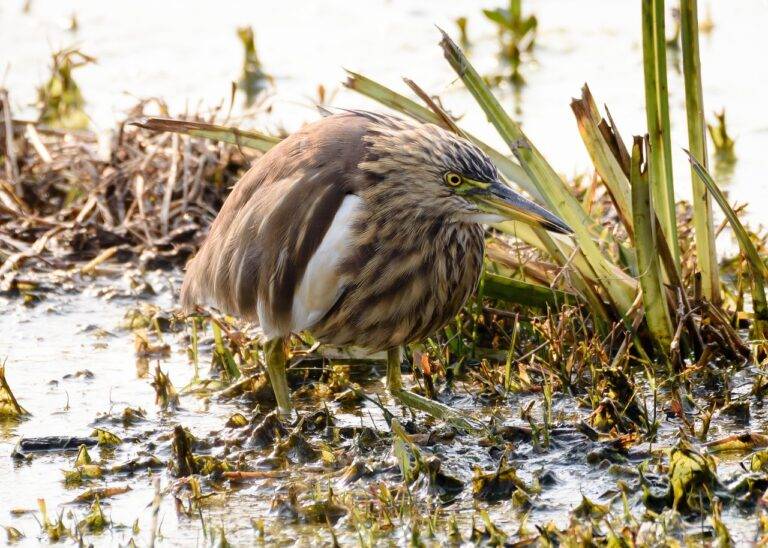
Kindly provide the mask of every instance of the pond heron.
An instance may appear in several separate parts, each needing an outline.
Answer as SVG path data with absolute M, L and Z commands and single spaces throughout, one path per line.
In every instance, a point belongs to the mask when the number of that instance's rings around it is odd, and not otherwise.
M 435 125 L 408 122 L 392 116 L 360 111 L 345 111 L 324 118 L 297 131 L 264 154 L 236 184 L 213 223 L 206 241 L 188 266 L 182 289 L 182 304 L 187 309 L 206 303 L 228 314 L 258 322 L 268 341 L 264 344 L 267 373 L 281 413 L 292 413 L 286 374 L 286 339 L 293 333 L 308 331 L 319 342 L 342 346 L 355 345 L 372 351 L 387 350 L 387 389 L 402 403 L 440 418 L 461 421 L 463 417 L 448 406 L 403 389 L 400 347 L 434 333 L 456 316 L 477 285 L 482 271 L 484 251 L 484 224 L 513 219 L 559 233 L 572 232 L 560 218 L 506 187 L 491 159 L 474 144 Z

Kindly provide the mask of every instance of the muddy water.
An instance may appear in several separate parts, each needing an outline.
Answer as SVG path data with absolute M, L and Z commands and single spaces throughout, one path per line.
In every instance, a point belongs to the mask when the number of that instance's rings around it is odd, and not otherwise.
M 174 110 L 208 108 L 227 96 L 230 82 L 238 77 L 241 51 L 233 30 L 240 25 L 253 24 L 264 66 L 277 80 L 271 117 L 250 118 L 244 122 L 270 130 L 283 125 L 291 130 L 315 115 L 310 106 L 319 82 L 334 92 L 346 66 L 404 91 L 399 76 L 411 76 L 431 93 L 439 93 L 467 128 L 493 142 L 499 142 L 458 85 L 436 46 L 435 23 L 451 30 L 455 16 L 470 15 L 471 58 L 484 73 L 496 70 L 494 30 L 482 20 L 477 2 L 397 2 L 393 1 L 306 3 L 290 2 L 229 2 L 226 9 L 187 2 L 79 3 L 33 0 L 31 14 L 20 13 L 21 2 L 4 2 L 0 7 L 0 67 L 18 112 L 29 114 L 35 86 L 44 79 L 50 50 L 76 43 L 100 62 L 78 72 L 95 128 L 105 132 L 137 96 L 159 96 L 169 100 Z M 50 293 L 41 304 L 27 309 L 16 301 L 0 300 L 0 359 L 7 359 L 7 378 L 32 418 L 0 426 L 0 525 L 13 525 L 27 535 L 24 545 L 36 545 L 40 534 L 36 500 L 45 498 L 51 515 L 72 512 L 75 520 L 87 514 L 88 506 L 67 504 L 84 489 L 64 487 L 62 470 L 71 468 L 75 454 L 50 453 L 25 463 L 8 457 L 19 438 L 48 435 L 88 436 L 97 422 L 124 438 L 139 437 L 143 443 L 126 443 L 102 457 L 112 463 L 127 462 L 152 442 L 160 459 L 170 458 L 168 435 L 179 422 L 200 437 L 222 429 L 227 416 L 249 408 L 190 395 L 181 396 L 181 409 L 170 414 L 159 411 L 149 377 L 137 371 L 133 335 L 119 326 L 128 307 L 151 300 L 166 308 L 173 307 L 178 278 L 156 275 L 151 281 L 161 296 L 106 299 L 102 293 L 113 286 L 128 294 L 128 280 L 103 281 L 85 292 L 63 290 Z M 502 86 L 500 95 L 555 167 L 568 176 L 582 172 L 588 164 L 567 102 L 586 80 L 599 102 L 607 103 L 625 138 L 644 127 L 638 19 L 634 2 L 548 0 L 528 3 L 540 19 L 541 30 L 535 55 L 523 72 L 529 84 L 517 96 Z M 167 489 L 173 480 L 167 471 L 141 472 L 132 477 L 111 476 L 99 486 L 130 486 L 132 490 L 102 504 L 115 525 L 92 540 L 102 543 L 148 543 L 154 534 L 168 545 L 208 544 L 215 529 L 222 528 L 231 542 L 249 543 L 260 537 L 251 520 L 264 520 L 266 540 L 331 542 L 327 526 L 289 525 L 270 508 L 277 495 L 285 496 L 290 482 L 309 490 L 338 481 L 330 472 L 295 469 L 287 479 L 254 481 L 225 496 L 213 497 L 196 518 L 179 514 Z M 704 12 L 709 5 L 716 28 L 701 42 L 707 112 L 726 106 L 739 160 L 724 176 L 733 199 L 749 202 L 753 221 L 762 222 L 768 202 L 768 180 L 763 175 L 762 154 L 768 145 L 768 118 L 759 91 L 768 87 L 768 67 L 752 58 L 768 46 L 768 36 L 763 31 L 768 14 L 766 0 L 701 1 Z M 546 452 L 521 442 L 510 457 L 527 483 L 544 471 L 552 471 L 557 483 L 543 490 L 528 526 L 554 519 L 562 527 L 583 495 L 605 504 L 615 493 L 616 479 L 602 467 L 587 463 L 583 455 L 600 447 L 576 433 L 567 432 Z M 475 512 L 469 482 L 474 464 L 489 471 L 496 463 L 487 450 L 466 439 L 450 446 L 429 448 L 442 456 L 444 469 L 468 484 L 447 512 L 456 512 L 464 538 Z M 193 379 L 183 334 L 166 334 L 172 353 L 159 361 L 178 389 Z M 675 150 L 685 145 L 682 79 L 671 61 L 670 80 Z M 507 500 L 489 507 L 494 521 L 510 534 L 520 526 L 520 514 Z M 752 540 L 756 526 L 752 517 L 728 509 L 725 518 L 737 540 Z M 338 414 L 340 424 L 362 424 L 386 430 L 377 407 L 369 404 L 355 414 Z M 502 420 L 517 424 L 524 399 L 512 399 L 504 409 L 473 409 L 479 416 L 497 412 Z M 147 420 L 129 427 L 103 419 L 104 414 L 119 417 L 125 407 L 144 408 Z M 570 399 L 556 402 L 555 413 L 564 424 L 576 424 L 583 414 Z M 340 88 L 332 104 L 373 108 L 370 102 Z M 354 542 L 359 539 L 347 516 L 334 527 L 339 539 Z M 725 419 L 713 423 L 712 438 L 741 428 Z M 63 29 L 71 12 L 76 11 L 81 30 L 73 34 Z M 738 471 L 740 456 L 720 462 L 722 474 Z M 372 451 L 376 461 L 394 465 L 387 446 Z M 397 527 L 385 535 L 405 543 L 408 530 Z M 664 423 L 661 445 L 672 439 L 676 426 Z M 686 175 L 678 176 L 678 196 L 689 196 Z M 762 429 L 766 418 L 753 410 L 752 429 Z M 163 497 L 154 518 L 155 479 Z M 686 173 L 682 156 L 677 153 L 676 173 Z M 371 378 L 367 389 L 380 392 L 381 384 Z M 9 509 L 32 510 L 13 517 Z M 345 489 L 365 491 L 366 483 Z
M 51 516 L 62 514 L 69 525 L 88 514 L 89 505 L 72 501 L 88 487 L 130 487 L 129 491 L 101 502 L 112 526 L 98 535 L 85 534 L 86 541 L 116 545 L 133 540 L 142 546 L 153 540 L 164 545 L 203 545 L 220 542 L 222 531 L 229 543 L 248 544 L 257 541 L 311 544 L 332 542 L 327 524 L 306 523 L 286 509 L 292 492 L 311 500 L 326 500 L 329 487 L 340 500 L 355 501 L 363 509 L 381 484 L 402 484 L 385 421 L 378 406 L 368 403 L 347 412 L 334 402 L 327 403 L 336 432 L 357 428 L 358 435 L 318 430 L 306 436 L 313 445 L 330 447 L 337 456 L 334 464 L 293 461 L 278 479 L 261 479 L 229 487 L 225 482 L 203 481 L 203 492 L 209 495 L 190 516 L 180 511 L 174 495 L 185 501 L 185 489 L 166 467 L 130 474 L 107 474 L 104 479 L 73 487 L 65 486 L 63 471 L 73 468 L 75 452 L 37 453 L 27 460 L 9 458 L 18 439 L 49 435 L 90 436 L 96 425 L 117 434 L 125 441 L 115 449 L 90 449 L 94 460 L 110 466 L 152 454 L 164 461 L 172 460 L 170 434 L 178 423 L 188 428 L 197 438 L 213 442 L 196 453 L 223 456 L 223 439 L 234 433 L 223 425 L 235 411 L 250 417 L 255 411 L 250 403 L 184 392 L 183 388 L 194 379 L 194 370 L 187 356 L 189 332 L 165 333 L 162 339 L 172 347 L 169 355 L 145 363 L 135 358 L 132 333 L 123 325 L 126 310 L 150 301 L 164 309 L 172 307 L 178 276 L 151 275 L 147 278 L 159 297 L 130 297 L 130 279 L 101 279 L 85 292 L 50 292 L 42 302 L 31 309 L 9 300 L 0 301 L 5 312 L 0 319 L 0 342 L 7 358 L 7 376 L 21 403 L 33 415 L 20 422 L 3 422 L 0 432 L 0 499 L 3 508 L 0 524 L 15 527 L 27 535 L 21 544 L 32 546 L 45 539 L 38 523 L 37 499 L 45 498 Z M 523 436 L 509 435 L 508 446 L 479 443 L 475 437 L 440 438 L 440 430 L 420 416 L 416 434 L 432 433 L 437 441 L 422 443 L 422 456 L 438 456 L 442 472 L 464 483 L 463 489 L 445 498 L 417 482 L 411 489 L 423 515 L 446 502 L 432 541 L 448 541 L 448 517 L 455 518 L 464 540 L 468 539 L 473 524 L 479 524 L 478 509 L 486 509 L 495 525 L 510 535 L 553 520 L 560 528 L 568 525 L 570 512 L 586 497 L 620 512 L 619 479 L 637 487 L 629 495 L 629 503 L 636 517 L 643 512 L 636 474 L 625 472 L 676 441 L 677 421 L 663 421 L 656 446 L 638 445 L 625 457 L 617 455 L 606 442 L 592 441 L 577 428 L 589 412 L 571 397 L 555 396 L 550 444 L 546 449 Z M 529 513 L 513 500 L 476 503 L 472 495 L 473 468 L 495 471 L 503 450 L 525 484 L 542 486 Z M 465 394 L 472 387 L 459 385 L 452 405 L 485 420 L 494 415 L 499 424 L 526 429 L 520 413 L 533 399 L 540 403 L 532 408 L 537 422 L 541 422 L 540 396 L 515 396 L 484 408 Z M 164 412 L 156 405 L 151 372 L 159 364 L 182 394 L 178 410 Z M 376 395 L 406 425 L 410 417 L 385 395 L 377 373 L 351 366 L 352 373 L 370 395 Z M 756 524 L 751 514 L 729 509 L 724 514 L 734 539 L 753 540 Z M 373 536 L 406 544 L 412 537 L 412 523 L 407 514 Z M 334 523 L 334 534 L 340 542 L 358 543 L 361 532 L 349 513 Z M 270 470 L 275 454 L 271 445 L 247 455 L 248 464 L 258 470 Z M 744 425 L 725 417 L 715 417 L 709 439 L 744 430 Z M 724 480 L 739 472 L 742 455 L 720 459 L 719 474 Z M 209 377 L 210 334 L 201 336 L 200 375 Z M 359 461 L 369 467 L 372 473 L 353 482 L 343 480 L 349 465 Z M 126 426 L 120 417 L 126 407 L 145 410 L 146 419 Z M 300 411 L 308 416 L 320 409 L 311 397 L 298 397 Z M 752 429 L 758 429 L 766 421 L 762 408 L 753 406 Z M 363 447 L 359 430 L 372 430 L 374 440 Z M 734 398 L 750 388 L 737 377 Z M 682 528 L 696 534 L 699 524 L 689 522 Z

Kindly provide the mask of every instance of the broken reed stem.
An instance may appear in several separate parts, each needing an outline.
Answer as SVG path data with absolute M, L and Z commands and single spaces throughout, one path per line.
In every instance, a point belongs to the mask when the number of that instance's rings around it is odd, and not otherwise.
M 708 168 L 708 157 L 706 145 L 706 127 L 703 111 L 703 97 L 698 32 L 697 0 L 681 0 L 680 5 L 681 31 L 688 137 L 690 151 L 707 170 Z M 695 233 L 697 266 L 702 275 L 702 287 L 705 297 L 714 304 L 719 305 L 721 301 L 719 273 L 716 251 L 711 198 L 704 184 L 698 177 L 691 166 L 693 216 Z
M 247 131 L 232 127 L 222 126 L 203 122 L 155 117 L 145 117 L 130 123 L 135 126 L 155 131 L 165 131 L 224 142 L 248 148 L 262 152 L 266 152 L 282 140 L 282 138 L 253 131 Z
M 648 327 L 657 348 L 664 356 L 669 351 L 672 340 L 672 327 L 661 275 L 659 256 L 656 250 L 656 240 L 653 201 L 649 183 L 648 170 L 644 168 L 644 153 L 647 149 L 647 138 L 635 136 L 632 149 L 630 172 L 632 206 L 639 277 Z
M 677 236 L 674 188 L 672 173 L 672 168 L 668 92 L 666 66 L 666 44 L 664 30 L 664 0 L 642 0 L 642 37 L 647 121 L 650 147 L 650 183 L 662 229 L 673 255 L 676 269 L 680 271 L 680 251 Z
M 630 241 L 634 240 L 631 217 L 629 181 L 620 163 L 599 127 L 602 120 L 599 114 L 589 87 L 585 84 L 582 88 L 582 99 L 573 99 L 571 104 L 582 139 L 596 169 L 609 192 L 611 198 L 615 205 L 617 213 L 628 234 Z

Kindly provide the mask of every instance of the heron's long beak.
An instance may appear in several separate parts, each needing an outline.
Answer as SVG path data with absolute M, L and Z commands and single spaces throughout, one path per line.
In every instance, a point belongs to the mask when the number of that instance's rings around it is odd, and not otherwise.
M 483 211 L 491 214 L 498 215 L 505 220 L 517 220 L 535 226 L 540 226 L 550 231 L 563 234 L 570 234 L 574 231 L 560 218 L 533 202 L 516 193 L 500 182 L 495 182 L 471 192 L 471 197 Z

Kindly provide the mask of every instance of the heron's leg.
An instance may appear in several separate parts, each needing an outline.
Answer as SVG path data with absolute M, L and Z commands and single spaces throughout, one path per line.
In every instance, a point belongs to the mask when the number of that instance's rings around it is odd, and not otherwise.
M 286 374 L 286 361 L 285 342 L 283 338 L 279 337 L 266 342 L 264 346 L 267 371 L 269 380 L 271 385 L 281 414 L 290 415 L 292 412 L 292 408 Z
M 434 417 L 448 422 L 459 428 L 469 432 L 481 430 L 482 426 L 478 423 L 466 417 L 461 413 L 441 403 L 403 389 L 400 369 L 401 365 L 401 348 L 397 347 L 387 350 L 387 387 L 391 395 L 407 406 L 423 411 Z
M 402 360 L 401 351 L 401 347 L 398 347 L 387 349 L 387 389 L 394 395 L 396 391 L 402 390 L 401 366 Z

